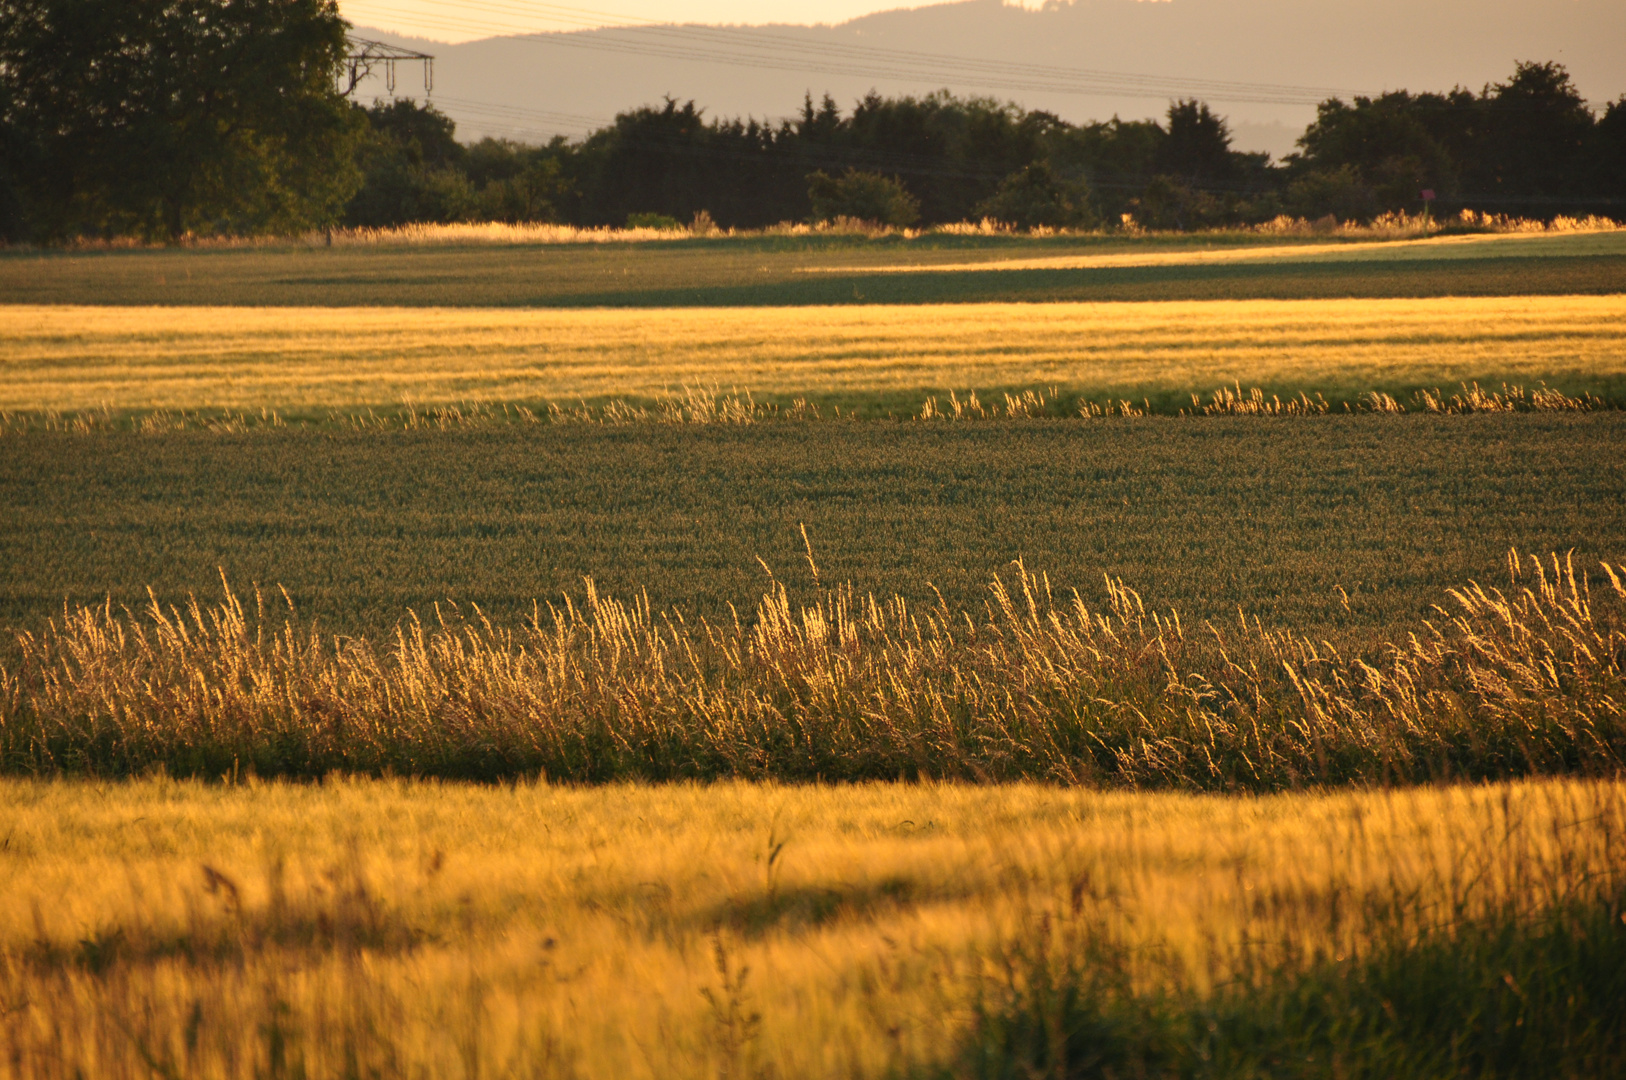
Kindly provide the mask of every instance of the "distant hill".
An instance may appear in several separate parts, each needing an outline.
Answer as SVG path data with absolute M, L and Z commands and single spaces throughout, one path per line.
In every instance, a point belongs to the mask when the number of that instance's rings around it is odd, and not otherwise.
M 1075 0 L 1031 11 L 990 0 L 965 1 L 870 15 L 838 26 L 622 29 L 495 38 L 448 45 L 359 27 L 356 33 L 436 54 L 433 100 L 459 123 L 459 137 L 506 136 L 535 141 L 556 134 L 576 135 L 607 122 L 619 111 L 670 96 L 705 105 L 709 114 L 777 119 L 798 112 L 805 92 L 832 94 L 845 110 L 866 91 L 923 93 L 942 87 L 1012 100 L 1075 121 L 1161 115 L 1174 95 L 1191 92 L 1209 100 L 1232 121 L 1239 149 L 1287 153 L 1326 90 L 1445 89 L 1505 79 L 1518 59 L 1555 60 L 1568 65 L 1582 91 L 1599 105 L 1626 92 L 1626 2 L 1607 0 Z M 423 98 L 418 72 L 401 67 L 396 93 Z M 357 91 L 362 101 L 386 94 L 376 76 Z M 1214 81 L 1272 84 L 1266 88 L 1213 87 Z M 895 51 L 963 58 L 976 63 L 897 55 Z M 1014 70 L 1010 64 L 1041 65 L 1061 71 Z M 1308 88 L 1283 93 L 1278 84 Z

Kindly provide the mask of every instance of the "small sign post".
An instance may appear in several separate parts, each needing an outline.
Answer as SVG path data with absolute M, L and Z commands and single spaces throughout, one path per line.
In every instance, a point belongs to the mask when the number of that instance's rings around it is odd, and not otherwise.
M 1424 203 L 1424 215 L 1426 219 L 1430 216 L 1431 204 L 1436 199 L 1436 193 L 1434 189 L 1430 188 L 1426 188 L 1419 192 Z

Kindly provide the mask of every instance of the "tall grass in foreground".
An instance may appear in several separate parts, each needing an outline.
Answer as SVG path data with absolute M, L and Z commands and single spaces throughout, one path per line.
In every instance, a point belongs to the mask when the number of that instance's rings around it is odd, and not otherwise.
M 1030 785 L 636 785 L 590 788 L 355 782 L 225 785 L 147 781 L 120 785 L 0 781 L 0 1078 L 549 1077 L 685 1079 L 707 1077 L 1604 1077 L 1626 1065 L 1626 788 L 1586 781 L 1247 798 L 1095 793 Z
M 40 633 L 20 633 L 0 672 L 0 766 L 11 773 L 133 775 L 159 767 L 180 775 L 320 776 L 332 771 L 487 779 L 533 776 L 581 782 L 723 777 L 843 780 L 912 777 L 1045 780 L 1113 787 L 1264 791 L 1318 785 L 1377 785 L 1559 774 L 1618 775 L 1626 758 L 1626 585 L 1608 563 L 1598 583 L 1554 555 L 1549 563 L 1509 555 L 1510 587 L 1463 586 L 1407 637 L 1360 657 L 1256 622 L 1195 626 L 1146 609 L 1135 591 L 1108 579 L 1109 605 L 1098 611 L 1019 567 L 1013 581 L 996 580 L 983 613 L 924 608 L 832 588 L 800 604 L 776 584 L 750 619 L 720 625 L 601 596 L 588 580 L 586 601 L 537 610 L 520 629 L 495 626 L 478 611 L 438 607 L 428 624 L 413 614 L 387 643 L 324 636 L 319 629 L 268 615 L 259 593 L 251 610 L 228 590 L 220 604 L 131 614 L 106 607 L 69 610 Z

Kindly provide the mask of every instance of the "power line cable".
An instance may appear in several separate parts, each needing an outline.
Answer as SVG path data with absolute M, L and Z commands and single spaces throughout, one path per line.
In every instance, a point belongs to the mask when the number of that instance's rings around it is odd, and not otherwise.
M 809 41 L 805 36 L 793 37 L 770 29 L 679 25 L 646 20 L 636 24 L 638 29 L 676 36 L 721 41 L 760 49 L 764 41 L 791 50 L 864 59 L 950 65 L 954 68 L 994 73 L 1067 78 L 1090 77 L 1160 85 L 1199 86 L 1219 91 L 1279 93 L 1283 92 L 1327 96 L 1356 92 L 1349 89 L 1249 81 L 1179 78 L 998 60 L 838 42 Z M 490 11 L 526 15 L 537 9 L 567 14 L 547 16 L 557 21 L 570 21 L 584 27 L 603 28 L 600 19 L 622 19 L 609 13 L 547 3 L 516 3 L 511 0 L 465 0 L 465 5 Z
M 558 5 L 505 3 L 500 0 L 467 0 L 467 6 L 502 15 L 536 16 L 592 29 L 597 33 L 548 31 L 527 34 L 510 23 L 426 13 L 416 20 L 435 28 L 462 33 L 472 29 L 532 43 L 775 70 L 791 70 L 830 75 L 868 77 L 892 81 L 961 82 L 994 89 L 1092 96 L 1159 98 L 1198 96 L 1215 100 L 1304 105 L 1349 93 L 1345 89 L 1224 80 L 1181 78 L 1001 61 L 832 42 L 815 42 L 773 31 L 652 24 L 604 28 L 597 20 L 611 14 Z

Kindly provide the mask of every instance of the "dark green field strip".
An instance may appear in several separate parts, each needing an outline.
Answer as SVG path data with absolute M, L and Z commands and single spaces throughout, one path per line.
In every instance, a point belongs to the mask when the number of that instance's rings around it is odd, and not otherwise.
M 1072 254 L 1121 254 L 1128 240 L 1099 248 L 1033 246 L 1020 249 L 921 249 L 883 244 L 776 248 L 765 242 L 524 247 L 462 246 L 224 251 L 168 251 L 0 255 L 0 301 L 11 303 L 323 306 L 593 306 L 628 307 L 1093 300 L 1140 300 L 1594 294 L 1626 291 L 1626 256 L 1578 244 L 1571 250 L 1554 239 L 1453 249 L 1428 258 L 1415 248 L 1381 252 L 1241 264 L 909 273 L 866 273 L 862 267 Z
M 621 294 L 626 305 L 662 303 L 658 299 L 638 300 L 675 289 L 753 287 L 764 282 L 798 282 L 800 271 L 830 266 L 960 262 L 983 259 L 1258 245 L 1256 237 L 1219 237 L 1199 244 L 1183 238 L 1087 238 L 931 237 L 908 243 L 898 238 L 828 237 L 740 238 L 643 243 L 543 245 L 449 245 L 223 250 L 154 250 L 87 253 L 0 251 L 0 298 L 12 303 L 304 305 L 446 304 L 456 306 L 514 306 L 561 303 L 595 303 L 601 293 Z
M 1098 598 L 1102 572 L 1121 576 L 1155 606 L 1178 605 L 1185 618 L 1234 618 L 1237 607 L 1292 628 L 1349 639 L 1412 625 L 1448 584 L 1501 577 L 1507 548 L 1626 558 L 1626 414 L 1512 416 L 1043 422 L 954 426 L 773 424 L 741 429 L 525 428 L 448 432 L 263 431 L 244 435 L 31 435 L 0 440 L 0 622 L 28 625 L 72 602 L 140 603 L 148 583 L 166 600 L 218 592 L 218 566 L 237 584 L 284 584 L 305 613 L 345 631 L 375 631 L 438 600 L 476 601 L 506 620 L 593 577 L 603 590 L 714 617 L 753 604 L 766 583 L 759 556 L 794 590 L 811 587 L 797 525 L 807 523 L 825 581 L 926 600 L 934 583 L 953 607 L 980 607 L 988 578 L 1018 555 L 1054 581 Z
M 1387 262 L 1294 262 L 1087 269 L 994 270 L 920 274 L 825 274 L 752 285 L 680 287 L 634 293 L 613 291 L 537 299 L 536 306 L 803 306 L 807 305 L 1287 299 L 1398 299 L 1461 296 L 1561 295 L 1612 294 L 1626 291 L 1626 257 L 1597 256 L 1518 259 L 1493 258 Z

